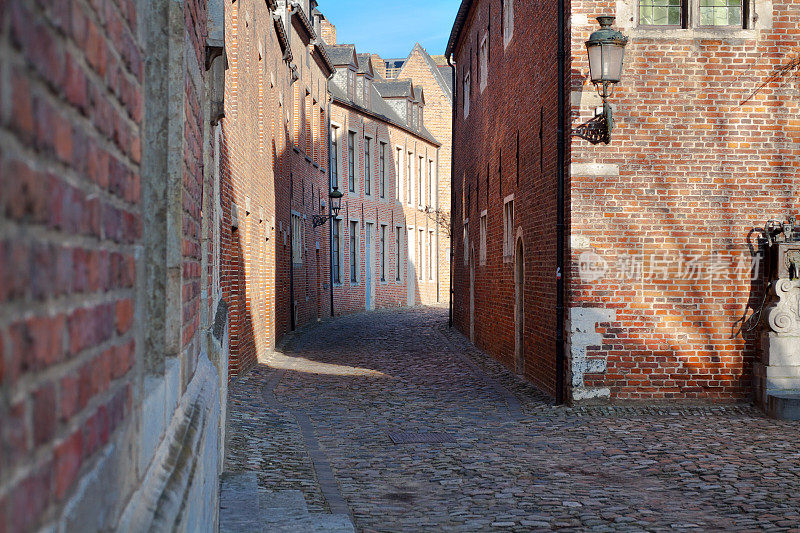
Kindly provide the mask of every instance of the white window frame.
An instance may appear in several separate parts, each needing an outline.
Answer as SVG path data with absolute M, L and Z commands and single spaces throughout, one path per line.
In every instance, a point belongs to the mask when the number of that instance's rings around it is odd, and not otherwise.
M 428 159 L 428 204 L 431 208 L 435 208 L 436 204 L 435 181 L 433 171 L 434 163 L 434 159 Z
M 395 199 L 398 203 L 402 203 L 402 196 L 403 192 L 402 181 L 402 175 L 404 166 L 403 163 L 403 158 L 404 148 L 400 145 L 395 145 Z
M 469 116 L 470 108 L 471 92 L 470 88 L 471 83 L 470 76 L 470 72 L 468 69 L 464 76 L 463 85 L 463 110 L 465 119 Z
M 373 196 L 374 182 L 374 174 L 373 176 L 374 165 L 372 165 L 372 159 L 374 155 L 374 149 L 375 145 L 373 136 L 368 135 L 364 135 L 364 145 L 362 155 L 364 162 L 364 166 L 363 187 L 365 196 Z M 367 188 L 367 176 L 369 176 L 369 191 Z M 367 150 L 368 145 L 370 149 L 368 155 Z
M 395 260 L 395 283 L 401 283 L 403 274 L 402 255 L 403 238 L 405 233 L 404 227 L 401 225 L 396 225 L 394 238 L 395 242 L 396 255 Z
M 468 265 L 469 261 L 469 218 L 465 218 L 463 225 L 463 261 L 464 265 Z
M 358 285 L 360 281 L 360 262 L 361 254 L 360 221 L 356 219 L 350 219 L 348 225 L 348 255 L 349 259 L 348 266 L 348 276 L 351 285 Z M 355 233 L 352 232 L 355 225 Z M 353 279 L 353 273 L 355 273 L 355 279 Z M 355 238 L 355 242 L 353 242 L 353 235 Z
M 503 34 L 504 48 L 507 47 L 513 38 L 514 32 L 514 0 L 503 0 Z
M 503 252 L 504 262 L 509 262 L 513 255 L 514 245 L 513 247 L 515 216 L 514 194 L 511 194 L 504 199 L 503 214 L 503 225 L 504 229 L 503 238 Z
M 418 239 L 417 247 L 419 256 L 419 266 L 417 276 L 420 281 L 423 281 L 425 277 L 425 236 L 425 232 L 424 228 L 419 228 L 417 237 Z
M 387 282 L 386 275 L 388 271 L 387 264 L 387 253 L 388 226 L 387 224 L 379 224 L 379 235 L 378 237 L 380 241 L 379 251 L 380 267 L 380 282 L 383 283 Z
M 292 258 L 292 262 L 296 265 L 300 265 L 303 263 L 304 237 L 304 229 L 303 216 L 295 211 L 291 211 L 291 226 Z
M 480 215 L 479 258 L 479 265 L 486 265 L 487 253 L 487 247 L 488 215 L 487 210 L 483 210 Z
M 417 204 L 420 209 L 424 207 L 424 193 L 425 159 L 425 155 L 420 155 L 417 159 L 418 168 L 417 171 L 417 190 L 418 188 L 417 197 Z
M 387 161 L 388 153 L 388 143 L 380 140 L 378 142 L 378 195 L 381 200 L 386 198 Z
M 345 192 L 345 190 L 341 184 L 341 172 L 342 168 L 341 161 L 341 140 L 343 128 L 341 124 L 333 121 L 331 121 L 331 132 L 332 140 L 335 139 L 331 144 L 332 144 L 331 148 L 333 153 L 331 154 L 336 164 L 336 183 L 333 182 L 333 174 L 331 174 L 331 187 L 337 186 L 340 191 Z
M 482 94 L 488 83 L 488 31 L 484 33 L 484 34 L 481 40 L 479 48 L 480 65 L 479 72 L 479 87 Z
M 414 177 L 413 168 L 414 158 L 414 154 L 412 151 L 408 151 L 406 155 L 407 156 L 406 167 L 406 201 L 407 205 L 413 205 L 413 191 L 414 185 L 413 186 Z
M 356 194 L 358 193 L 359 174 L 358 169 L 358 150 L 357 146 L 358 132 L 350 127 L 347 131 L 347 159 L 348 163 L 347 170 L 347 176 L 348 182 L 347 187 L 347 191 Z M 352 179 L 352 189 L 350 185 L 351 181 L 350 169 L 351 163 L 353 168 Z M 353 141 L 353 149 L 351 155 L 350 146 L 350 141 L 351 137 Z
M 429 262 L 429 270 L 428 268 L 429 276 L 429 281 L 433 281 L 435 278 L 434 273 L 435 267 L 434 269 L 435 264 L 438 264 L 438 261 L 434 262 L 434 258 L 438 259 L 438 255 L 436 255 L 436 250 L 434 234 L 434 230 L 429 230 L 428 233 L 429 244 L 428 248 Z
M 332 219 L 332 225 L 334 223 L 336 231 L 332 231 L 332 240 L 336 242 L 336 249 L 334 256 L 338 266 L 338 280 L 336 276 L 332 270 L 333 285 L 342 285 L 342 274 L 341 270 L 342 266 L 342 223 L 343 219 L 339 217 Z

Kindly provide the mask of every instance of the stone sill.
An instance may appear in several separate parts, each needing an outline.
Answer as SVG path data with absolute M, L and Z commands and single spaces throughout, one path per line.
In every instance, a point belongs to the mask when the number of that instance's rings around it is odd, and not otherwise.
M 634 29 L 628 30 L 627 35 L 632 39 L 673 40 L 694 40 L 698 39 L 707 40 L 737 41 L 748 40 L 753 40 L 758 38 L 758 30 L 754 29 L 726 28 L 692 28 L 686 29 L 669 27 L 663 28 L 659 28 L 640 27 Z

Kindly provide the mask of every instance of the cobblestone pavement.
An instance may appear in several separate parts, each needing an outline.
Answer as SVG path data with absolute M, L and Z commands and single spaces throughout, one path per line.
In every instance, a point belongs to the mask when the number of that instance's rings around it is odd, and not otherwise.
M 556 528 L 599 531 L 688 529 L 703 530 L 800 530 L 800 423 L 770 421 L 750 407 L 615 407 L 571 409 L 551 406 L 546 399 L 446 327 L 446 309 L 414 309 L 347 316 L 297 333 L 281 353 L 276 353 L 232 386 L 227 471 L 256 470 L 261 491 L 302 490 L 311 512 L 340 512 L 343 505 L 359 531 L 525 531 Z M 391 432 L 439 432 L 451 435 L 453 442 L 422 444 L 393 444 Z

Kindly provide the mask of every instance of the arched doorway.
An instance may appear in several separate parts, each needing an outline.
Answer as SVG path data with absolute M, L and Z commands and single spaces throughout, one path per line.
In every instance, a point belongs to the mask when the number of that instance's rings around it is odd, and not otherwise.
M 515 266 L 514 270 L 515 274 L 515 367 L 518 374 L 523 375 L 525 363 L 524 346 L 524 288 L 525 284 L 524 265 L 524 250 L 522 238 L 519 238 L 515 250 Z

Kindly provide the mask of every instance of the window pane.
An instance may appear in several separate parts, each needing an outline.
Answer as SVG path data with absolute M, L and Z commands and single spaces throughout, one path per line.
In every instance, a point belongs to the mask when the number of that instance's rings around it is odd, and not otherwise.
M 700 0 L 700 24 L 707 26 L 724 26 L 728 25 L 737 26 L 742 26 L 742 0 Z
M 681 25 L 682 19 L 682 0 L 640 0 L 639 8 L 640 22 L 641 25 Z

